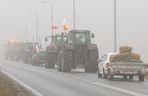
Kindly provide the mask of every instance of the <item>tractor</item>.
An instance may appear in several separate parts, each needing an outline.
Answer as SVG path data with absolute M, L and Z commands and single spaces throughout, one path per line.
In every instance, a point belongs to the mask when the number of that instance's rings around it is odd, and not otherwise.
M 87 30 L 72 30 L 68 32 L 65 37 L 66 40 L 62 39 L 66 42 L 62 42 L 62 40 L 60 40 L 56 41 L 57 51 L 57 61 L 58 71 L 63 72 L 71 72 L 71 69 L 77 68 L 78 65 L 82 65 L 84 68 L 86 73 L 87 72 L 96 72 L 97 70 L 98 51 L 97 45 L 91 43 L 91 38 L 94 38 L 94 34 Z M 62 37 L 61 39 L 63 38 L 62 34 L 60 37 Z

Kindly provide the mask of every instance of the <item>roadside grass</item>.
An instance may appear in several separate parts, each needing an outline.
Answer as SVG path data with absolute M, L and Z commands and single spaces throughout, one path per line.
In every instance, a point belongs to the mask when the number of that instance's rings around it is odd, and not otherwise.
M 10 79 L 0 72 L 0 96 L 17 96 L 17 92 L 16 94 L 17 91 L 13 88 L 12 82 L 11 84 Z
M 23 87 L 9 77 L 4 74 L 1 72 L 0 73 L 0 96 L 35 96 L 33 94 L 28 91 Z

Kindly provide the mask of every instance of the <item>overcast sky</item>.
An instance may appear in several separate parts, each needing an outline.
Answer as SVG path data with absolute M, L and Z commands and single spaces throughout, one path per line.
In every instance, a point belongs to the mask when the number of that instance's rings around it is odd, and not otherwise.
M 31 42 L 35 37 L 36 27 L 35 11 L 38 12 L 39 18 L 38 16 L 39 24 L 39 30 L 40 38 L 42 39 L 46 36 L 50 34 L 51 18 L 51 14 L 50 4 L 45 4 L 41 3 L 41 0 L 0 0 L 0 41 L 1 45 L 9 39 L 11 38 L 15 38 L 19 41 L 25 41 L 26 37 L 25 29 L 26 31 L 26 28 L 28 33 L 28 38 Z M 146 43 L 148 40 L 148 0 L 117 0 L 117 33 L 118 47 L 121 45 L 129 45 L 133 47 L 134 51 L 141 54 L 142 58 L 145 62 L 148 62 L 148 44 Z M 93 41 L 98 44 L 98 47 L 100 52 L 100 56 L 104 53 L 113 51 L 113 35 L 114 29 L 113 31 L 114 26 L 113 9 L 113 0 L 76 0 L 76 28 L 79 29 L 84 29 L 91 30 L 91 32 L 95 33 L 95 37 L 96 37 Z M 54 7 L 54 23 L 58 26 L 58 30 L 56 30 L 56 33 L 59 33 L 63 31 L 62 26 L 63 18 L 64 20 L 64 17 L 72 30 L 73 23 L 72 0 L 51 0 L 52 3 L 53 1 Z M 26 21 L 27 23 L 27 28 L 26 27 Z

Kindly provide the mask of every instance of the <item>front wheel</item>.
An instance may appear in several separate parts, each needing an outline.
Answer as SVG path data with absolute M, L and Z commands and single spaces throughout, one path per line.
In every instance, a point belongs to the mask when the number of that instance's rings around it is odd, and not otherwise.
M 98 78 L 102 78 L 102 74 L 100 72 L 99 67 L 97 71 L 98 77 Z
M 103 78 L 107 79 L 107 75 L 104 70 L 103 68 Z
M 60 66 L 61 64 L 61 68 L 62 72 L 71 72 L 72 64 L 72 52 L 67 50 L 64 50 L 62 53 L 61 62 Z
M 126 80 L 127 80 L 127 75 L 123 75 L 123 79 Z

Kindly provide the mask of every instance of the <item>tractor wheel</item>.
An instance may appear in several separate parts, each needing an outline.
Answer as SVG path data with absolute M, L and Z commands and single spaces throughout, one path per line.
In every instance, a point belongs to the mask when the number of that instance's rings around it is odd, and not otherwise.
M 141 74 L 139 76 L 139 81 L 144 81 L 144 76 L 145 75 Z
M 61 62 L 62 60 L 61 64 L 61 68 L 63 72 L 70 72 L 72 67 L 72 52 L 70 51 L 66 51 L 66 50 L 63 52 L 62 53 Z
M 133 80 L 134 75 L 129 75 L 129 79 L 132 80 Z
M 49 69 L 51 67 L 50 64 L 52 63 L 51 58 L 51 53 L 48 52 L 47 55 L 47 62 L 45 66 L 45 68 Z
M 97 68 L 98 62 L 97 64 L 98 55 L 98 51 L 96 50 L 92 51 L 90 51 L 89 54 L 89 58 L 88 65 L 85 65 L 85 72 L 97 72 Z
M 99 67 L 97 71 L 98 78 L 102 78 L 102 74 L 100 72 Z
M 62 67 L 61 62 L 61 57 L 60 56 L 62 55 L 58 54 L 58 65 L 57 63 L 58 67 L 59 68 L 57 68 L 60 73 L 62 70 L 61 65 Z
M 49 58 L 48 59 L 49 61 L 48 62 L 49 68 L 53 69 L 54 67 L 55 69 L 55 62 L 56 58 L 55 53 L 49 53 Z

